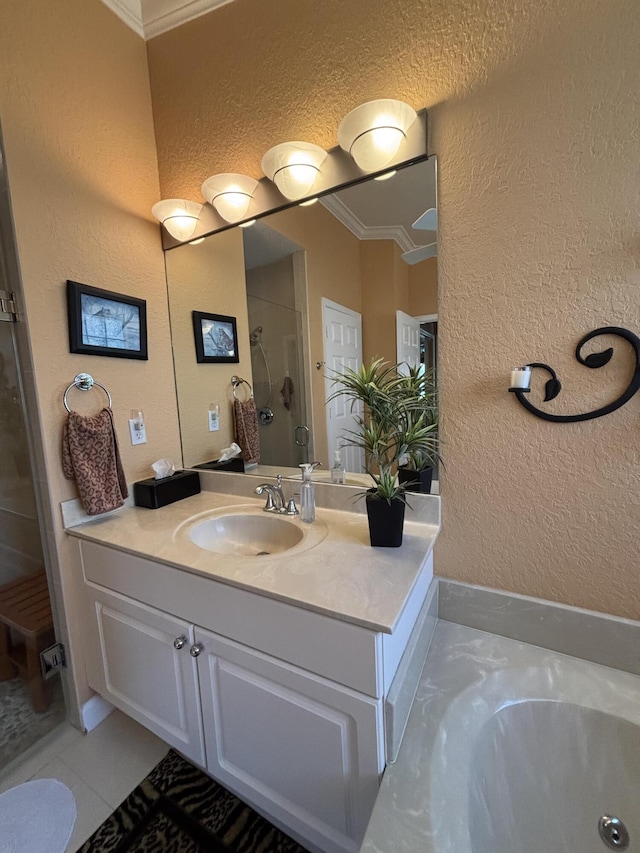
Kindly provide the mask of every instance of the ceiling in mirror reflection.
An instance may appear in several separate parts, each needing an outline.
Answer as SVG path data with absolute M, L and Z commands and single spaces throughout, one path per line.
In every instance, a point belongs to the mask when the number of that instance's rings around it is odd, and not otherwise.
M 427 212 L 436 208 L 436 194 L 435 171 L 424 164 L 418 180 L 416 174 L 417 166 L 400 169 L 387 180 L 371 180 L 341 190 L 319 201 L 359 239 L 394 239 L 405 253 L 436 243 L 436 231 L 414 226 L 423 220 Z

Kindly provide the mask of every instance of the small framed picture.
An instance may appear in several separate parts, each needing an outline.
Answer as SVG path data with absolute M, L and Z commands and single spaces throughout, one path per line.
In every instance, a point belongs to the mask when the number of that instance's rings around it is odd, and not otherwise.
M 236 321 L 236 317 L 192 311 L 197 363 L 239 363 Z
M 83 354 L 147 360 L 146 301 L 68 280 L 67 285 L 67 300 L 70 352 Z

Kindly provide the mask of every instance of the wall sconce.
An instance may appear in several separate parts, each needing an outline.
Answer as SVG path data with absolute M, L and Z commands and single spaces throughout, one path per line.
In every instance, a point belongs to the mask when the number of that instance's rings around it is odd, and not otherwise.
M 552 400 L 560 393 L 562 386 L 553 368 L 544 363 L 534 362 L 523 367 L 514 369 L 511 373 L 511 386 L 508 391 L 513 392 L 522 406 L 539 418 L 555 422 L 578 422 L 600 417 L 616 410 L 630 400 L 640 388 L 640 338 L 629 330 L 618 327 L 601 327 L 587 334 L 578 343 L 575 354 L 580 364 L 590 368 L 598 368 L 608 364 L 613 354 L 613 347 L 601 352 L 596 352 L 583 357 L 581 351 L 585 343 L 599 335 L 612 335 L 623 338 L 630 343 L 635 352 L 636 363 L 634 373 L 626 390 L 613 402 L 593 411 L 572 415 L 559 415 L 551 414 L 537 408 L 525 396 L 530 390 L 530 381 L 532 369 L 538 368 L 546 370 L 550 376 L 545 385 L 545 402 Z
M 320 167 L 327 156 L 327 152 L 318 146 L 308 143 L 296 141 L 279 144 L 268 150 L 262 158 L 261 167 L 266 176 L 275 183 L 282 195 L 291 200 L 297 200 L 307 195 L 311 189 L 320 170 Z
M 381 99 L 362 104 L 347 114 L 340 124 L 338 130 L 338 141 L 341 148 L 348 152 L 363 171 L 370 172 L 381 170 L 391 162 L 397 153 L 407 131 L 418 115 L 413 108 L 401 101 L 390 99 Z
M 152 208 L 152 214 L 166 229 L 174 238 L 180 241 L 188 241 L 195 231 L 203 204 L 181 199 L 167 199 L 157 202 Z
M 221 217 L 227 222 L 234 223 L 243 219 L 247 212 L 254 192 L 258 184 L 257 180 L 240 174 L 232 173 L 222 173 L 210 177 L 202 183 L 201 191 L 207 202 L 213 206 Z

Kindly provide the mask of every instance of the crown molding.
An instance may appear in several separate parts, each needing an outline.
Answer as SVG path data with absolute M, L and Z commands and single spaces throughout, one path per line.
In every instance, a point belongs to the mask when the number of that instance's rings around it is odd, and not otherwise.
M 103 3 L 110 9 L 128 26 L 141 37 L 144 38 L 144 31 L 142 19 L 141 0 L 102 0 Z
M 234 0 L 141 0 L 143 11 L 143 23 L 145 39 L 152 38 L 179 26 L 233 1 Z
M 168 31 L 226 4 L 234 0 L 101 0 L 109 8 L 137 34 L 147 40 Z
M 411 238 L 404 227 L 400 225 L 376 226 L 367 226 L 339 199 L 335 196 L 326 196 L 320 199 L 320 203 L 339 221 L 360 240 L 395 240 L 404 252 L 409 252 L 417 248 L 416 244 Z

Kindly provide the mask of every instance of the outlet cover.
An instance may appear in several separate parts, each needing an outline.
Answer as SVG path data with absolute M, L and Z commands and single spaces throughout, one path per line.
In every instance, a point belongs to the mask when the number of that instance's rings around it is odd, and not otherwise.
M 138 420 L 133 419 L 129 419 L 129 425 L 132 445 L 139 445 L 147 442 L 146 430 L 144 423 Z

